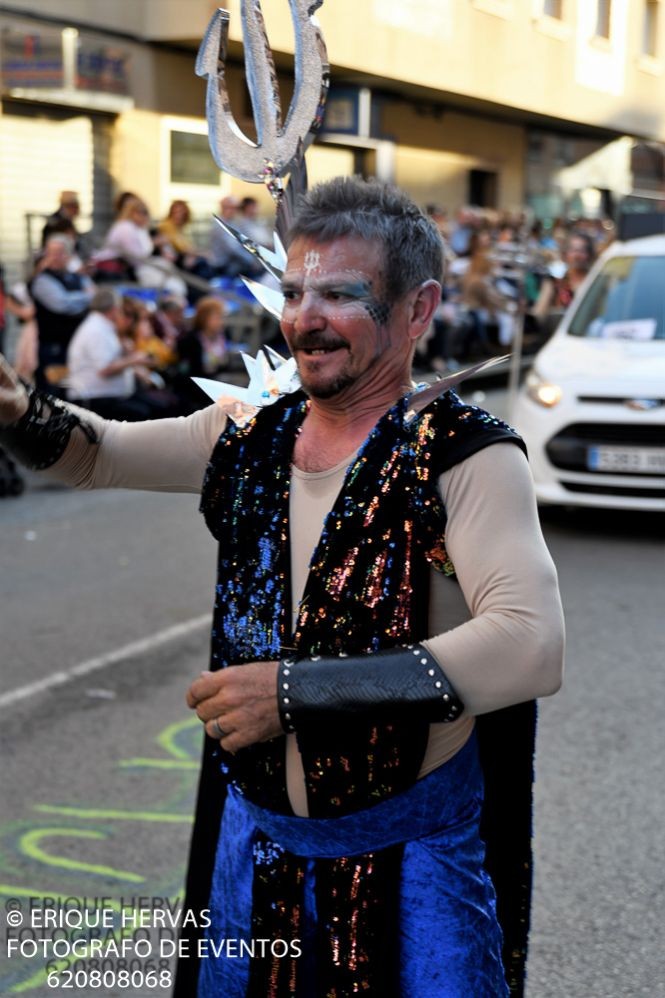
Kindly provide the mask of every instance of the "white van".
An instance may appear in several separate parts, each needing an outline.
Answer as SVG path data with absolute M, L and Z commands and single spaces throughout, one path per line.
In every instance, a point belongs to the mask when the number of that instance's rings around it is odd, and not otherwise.
M 595 264 L 551 339 L 537 355 L 519 397 L 512 421 L 526 440 L 539 503 L 665 511 L 665 236 L 660 235 L 612 245 Z

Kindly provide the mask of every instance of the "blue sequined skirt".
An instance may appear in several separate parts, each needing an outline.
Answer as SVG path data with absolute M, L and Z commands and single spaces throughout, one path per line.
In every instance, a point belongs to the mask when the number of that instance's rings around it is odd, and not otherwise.
M 209 903 L 211 926 L 206 935 L 209 946 L 200 966 L 198 998 L 246 998 L 251 954 L 259 943 L 252 940 L 251 907 L 257 830 L 272 841 L 274 848 L 307 858 L 304 894 L 304 932 L 301 925 L 298 941 L 281 941 L 301 950 L 297 995 L 303 998 L 317 998 L 315 950 L 316 916 L 315 888 L 317 859 L 353 856 L 401 845 L 403 849 L 399 882 L 399 968 L 401 998 L 505 998 L 508 994 L 501 959 L 501 932 L 496 918 L 494 889 L 483 867 L 484 846 L 478 834 L 483 784 L 474 734 L 450 761 L 420 780 L 406 792 L 360 812 L 338 818 L 312 819 L 275 814 L 251 804 L 231 786 L 225 805 Z

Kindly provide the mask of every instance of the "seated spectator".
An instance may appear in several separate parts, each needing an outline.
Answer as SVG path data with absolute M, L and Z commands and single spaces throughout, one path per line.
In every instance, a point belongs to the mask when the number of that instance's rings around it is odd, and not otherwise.
M 132 319 L 123 312 L 117 292 L 110 288 L 103 288 L 96 293 L 91 303 L 91 311 L 75 332 L 67 353 L 68 373 L 68 398 L 106 418 L 133 421 L 177 415 L 180 411 L 169 392 L 161 395 L 155 390 L 151 374 L 152 359 L 144 351 L 129 349 L 123 339 L 129 329 Z
M 430 203 L 425 206 L 425 212 L 432 221 L 438 230 L 444 244 L 448 243 L 449 225 L 447 211 L 437 203 Z
M 38 364 L 35 373 L 35 384 L 40 388 L 58 392 L 57 383 L 64 373 L 68 345 L 75 330 L 87 313 L 95 288 L 89 278 L 79 272 L 72 272 L 69 268 L 73 246 L 66 236 L 54 235 L 48 239 L 35 276 L 29 284 L 29 291 L 34 303 L 38 335 Z
M 469 265 L 461 280 L 461 302 L 466 311 L 466 319 L 462 326 L 464 341 L 462 347 L 463 355 L 492 354 L 489 336 L 489 327 L 493 325 L 498 328 L 498 339 L 503 346 L 507 346 L 512 337 L 512 317 L 506 309 L 507 302 L 497 290 L 494 284 L 493 264 L 489 254 L 491 249 L 491 235 L 486 229 L 473 234 L 470 245 Z
M 259 203 L 256 198 L 248 196 L 241 199 L 235 226 L 238 230 L 258 244 L 268 248 L 272 248 L 272 232 L 259 219 Z
M 199 254 L 186 229 L 191 219 L 191 212 L 187 203 L 183 200 L 174 200 L 169 209 L 166 219 L 159 223 L 157 227 L 158 236 L 168 244 L 175 255 L 175 264 L 181 269 L 207 280 L 214 276 L 213 270 L 206 258 Z
M 127 322 L 124 335 L 131 343 L 133 349 L 148 356 L 151 361 L 151 366 L 163 375 L 167 373 L 177 360 L 178 355 L 174 345 L 169 345 L 160 335 L 158 330 L 152 320 L 152 316 L 146 304 L 137 298 L 127 295 L 122 299 L 122 307 L 123 315 Z
M 443 374 L 458 369 L 459 366 L 453 355 L 454 341 L 454 326 L 456 315 L 456 311 L 448 301 L 448 295 L 445 288 L 442 288 L 441 303 L 436 311 L 430 328 L 420 351 L 433 371 L 439 374 Z
M 97 283 L 103 283 L 117 281 L 125 281 L 136 282 L 136 275 L 133 269 L 124 259 L 112 257 L 106 259 L 106 254 L 102 251 L 97 251 L 92 255 L 91 266 Z M 131 191 L 122 191 L 113 201 L 114 218 L 113 224 L 120 220 L 125 204 L 131 199 L 141 200 Z
M 114 212 L 115 216 L 114 221 L 118 221 L 121 216 L 125 205 L 129 199 L 136 199 L 140 200 L 135 193 L 128 191 L 123 191 L 117 195 L 113 203 Z
M 162 296 L 158 302 L 156 310 L 151 318 L 157 333 L 166 344 L 173 349 L 177 349 L 177 343 L 186 331 L 185 311 L 187 304 L 185 299 L 175 295 Z
M 241 275 L 249 277 L 259 277 L 263 272 L 263 268 L 256 258 L 242 247 L 236 238 L 226 232 L 214 219 L 210 235 L 209 257 L 213 271 L 216 275 L 229 278 L 235 278 Z M 240 202 L 235 197 L 227 196 L 220 201 L 220 217 L 234 227 L 237 227 Z
M 75 272 L 81 271 L 84 267 L 84 262 L 77 248 L 80 243 L 76 229 L 72 222 L 65 218 L 54 220 L 51 229 L 51 235 L 61 235 L 68 238 L 73 249 L 68 264 L 68 270 Z M 36 258 L 36 263 L 40 260 L 43 253 L 43 248 Z
M 182 374 L 191 377 L 204 377 L 213 378 L 226 369 L 228 362 L 228 345 L 224 333 L 224 320 L 225 310 L 223 302 L 219 298 L 207 297 L 199 300 L 193 320 L 191 332 L 180 340 L 178 349 L 180 361 L 179 369 Z
M 84 258 L 85 254 L 81 236 L 74 223 L 80 212 L 80 207 L 77 192 L 66 190 L 61 192 L 59 200 L 59 207 L 53 214 L 49 216 L 43 228 L 41 244 L 44 248 L 49 237 L 55 234 L 64 234 L 71 235 L 75 251 L 80 258 Z
M 554 252 L 558 252 L 558 245 L 551 233 L 551 225 L 547 229 L 541 219 L 535 219 L 530 228 L 527 245 L 529 250 L 536 252 L 543 250 Z
M 478 229 L 478 219 L 475 212 L 470 207 L 463 207 L 458 210 L 456 214 L 449 241 L 450 247 L 454 254 L 459 257 L 465 257 L 471 254 L 471 242 L 472 236 Z
M 164 257 L 155 256 L 156 247 L 149 231 L 149 214 L 145 202 L 129 194 L 122 205 L 117 221 L 113 224 L 106 237 L 102 249 L 94 255 L 94 261 L 102 270 L 107 269 L 109 261 L 132 268 L 138 283 L 145 287 L 161 288 L 172 293 L 182 295 L 186 294 L 186 286 L 183 280 L 174 273 L 172 262 Z M 118 271 L 117 278 L 123 279 L 122 273 Z
M 568 238 L 564 255 L 565 271 L 561 276 L 545 278 L 541 284 L 539 297 L 531 313 L 541 322 L 551 312 L 562 312 L 570 305 L 577 290 L 585 279 L 595 259 L 595 249 L 593 240 L 587 233 L 573 232 Z

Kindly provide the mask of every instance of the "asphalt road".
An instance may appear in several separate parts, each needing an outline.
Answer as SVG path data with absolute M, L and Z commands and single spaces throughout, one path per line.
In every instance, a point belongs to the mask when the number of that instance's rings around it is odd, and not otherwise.
M 77 493 L 31 480 L 30 490 L 20 499 L 0 502 L 0 554 L 2 809 L 0 824 L 0 905 L 11 897 L 27 907 L 29 896 L 176 897 L 182 886 L 201 732 L 184 705 L 184 689 L 206 663 L 207 625 L 214 575 L 214 548 L 197 513 L 197 497 L 117 493 Z M 535 899 L 528 998 L 652 998 L 665 994 L 664 899 L 665 841 L 662 760 L 665 756 L 662 671 L 665 660 L 663 609 L 664 527 L 658 519 L 635 515 L 561 512 L 544 516 L 545 534 L 559 570 L 568 628 L 567 678 L 562 692 L 541 704 L 537 774 Z M 43 979 L 43 959 L 11 956 L 0 970 L 0 994 L 53 995 Z M 76 990 L 78 994 L 167 994 L 139 989 Z M 25 694 L 11 702 L 12 690 Z

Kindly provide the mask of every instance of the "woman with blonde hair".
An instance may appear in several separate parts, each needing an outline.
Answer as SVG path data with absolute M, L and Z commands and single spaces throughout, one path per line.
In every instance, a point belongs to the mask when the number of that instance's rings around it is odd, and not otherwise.
M 187 202 L 177 198 L 171 204 L 166 218 L 157 225 L 158 238 L 165 243 L 173 254 L 177 267 L 204 279 L 209 280 L 214 276 L 213 269 L 205 257 L 198 252 L 187 231 L 188 226 L 191 220 L 191 211 Z
M 163 257 L 154 255 L 158 248 L 149 231 L 150 217 L 146 204 L 137 196 L 129 195 L 125 199 L 120 209 L 118 217 L 107 234 L 103 247 L 95 256 L 95 263 L 105 269 L 103 265 L 109 261 L 120 261 L 132 268 L 138 283 L 145 287 L 152 287 L 175 294 L 183 295 L 187 292 L 185 282 L 174 273 L 173 262 Z

